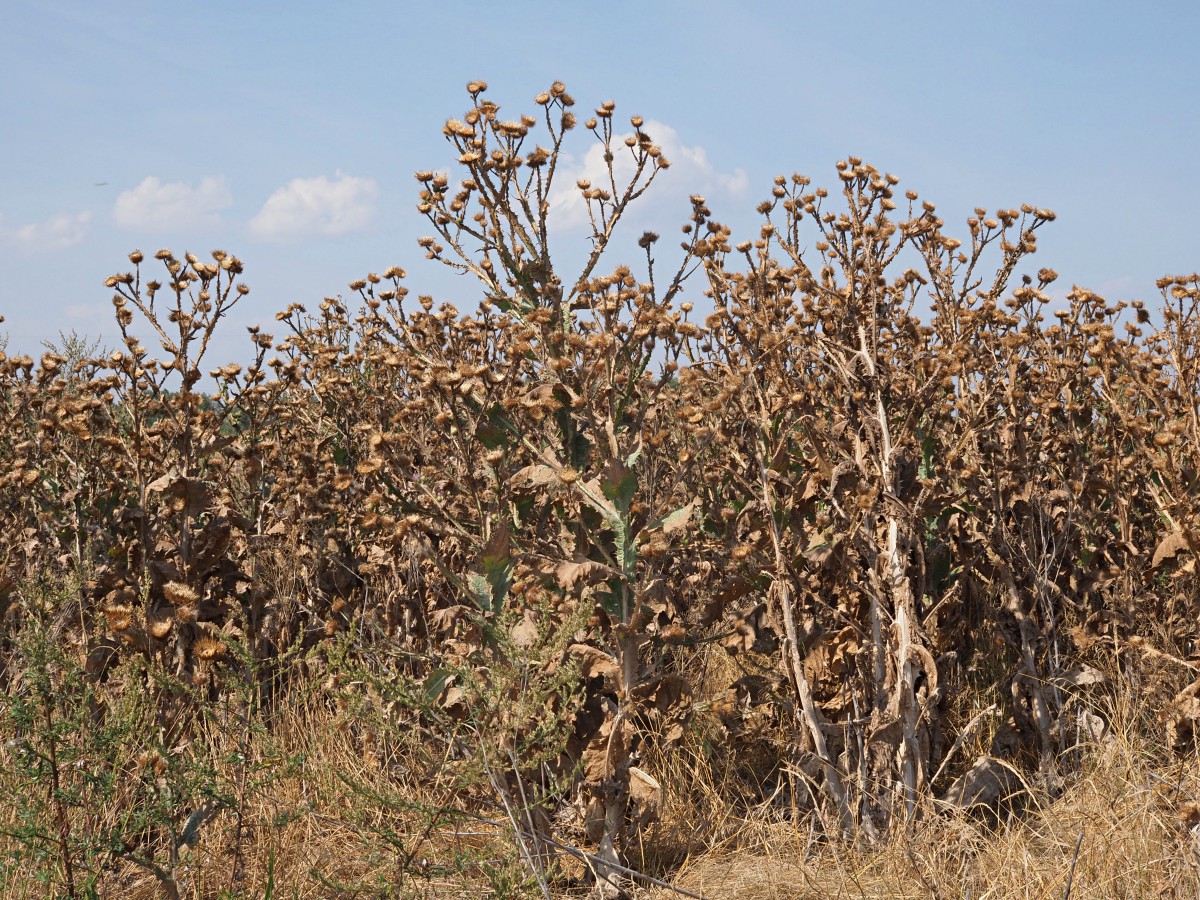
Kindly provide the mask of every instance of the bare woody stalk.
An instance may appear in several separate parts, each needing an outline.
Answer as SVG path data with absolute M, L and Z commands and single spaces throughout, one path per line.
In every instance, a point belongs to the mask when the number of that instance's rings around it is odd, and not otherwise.
M 829 795 L 838 813 L 843 831 L 848 832 L 853 829 L 854 820 L 841 773 L 827 745 L 825 734 L 827 724 L 813 697 L 813 692 L 804 673 L 804 664 L 801 654 L 803 646 L 795 620 L 794 603 L 789 584 L 791 578 L 784 555 L 779 526 L 774 512 L 776 505 L 765 463 L 766 453 L 760 441 L 760 454 L 757 459 L 764 507 L 767 511 L 775 563 L 773 586 L 782 612 L 785 629 L 785 666 L 791 677 L 800 705 L 800 713 L 822 765 L 824 778 L 823 788 Z
M 600 145 L 606 165 L 604 184 L 581 180 L 575 185 L 591 224 L 591 249 L 578 274 L 564 280 L 550 258 L 548 221 L 564 137 L 577 126 L 573 99 L 560 82 L 538 97 L 548 146 L 535 144 L 537 117 L 500 118 L 498 105 L 484 97 L 485 83 L 471 82 L 472 109 L 443 128 L 465 174 L 454 189 L 447 174 L 417 172 L 422 188 L 418 207 L 438 234 L 421 240 L 428 257 L 478 277 L 488 296 L 481 311 L 489 386 L 459 389 L 438 418 L 448 425 L 461 457 L 483 456 L 496 481 L 471 492 L 469 521 L 428 494 L 422 509 L 435 512 L 438 528 L 472 544 L 482 567 L 468 578 L 481 605 L 494 610 L 509 599 L 511 574 L 539 558 L 557 590 L 594 605 L 613 664 L 614 712 L 595 751 L 604 757 L 588 790 L 601 809 L 589 816 L 605 821 L 599 854 L 618 864 L 625 835 L 632 725 L 645 675 L 642 650 L 647 643 L 645 601 L 649 544 L 661 557 L 665 536 L 680 533 L 692 507 L 639 514 L 642 473 L 651 454 L 646 440 L 651 420 L 677 368 L 683 341 L 671 305 L 686 279 L 689 254 L 700 234 L 698 224 L 684 247 L 684 258 L 665 290 L 654 281 L 653 233 L 642 236 L 650 282 L 639 284 L 625 265 L 602 277 L 595 274 L 626 211 L 670 164 L 636 115 L 630 121 L 634 133 L 621 138 L 613 121 L 614 104 L 605 102 L 583 123 Z M 510 524 L 504 496 L 519 497 L 533 487 L 548 490 L 556 516 L 571 524 L 568 534 L 529 536 Z M 435 379 L 453 363 L 416 332 L 416 322 L 398 310 L 378 326 L 404 339 Z M 657 378 L 650 373 L 659 347 L 667 358 Z M 628 158 L 629 175 L 618 175 L 618 154 Z M 486 433 L 487 454 L 476 446 Z

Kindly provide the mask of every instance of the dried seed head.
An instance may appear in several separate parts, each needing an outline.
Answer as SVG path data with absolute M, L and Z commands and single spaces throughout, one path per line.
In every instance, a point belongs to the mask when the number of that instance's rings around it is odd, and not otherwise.
M 170 610 L 160 610 L 153 614 L 149 627 L 149 631 L 152 637 L 160 640 L 166 638 L 170 632 L 174 621 L 174 617 Z
M 165 584 L 163 588 L 163 594 L 167 601 L 174 605 L 194 605 L 199 602 L 199 595 L 194 589 L 182 583 L 176 581 L 172 581 Z
M 104 609 L 104 613 L 110 630 L 115 633 L 120 633 L 129 629 L 133 623 L 133 611 L 131 607 L 126 605 L 121 605 L 117 606 L 111 606 Z
M 193 647 L 193 652 L 198 659 L 208 662 L 216 659 L 224 655 L 227 649 L 226 645 L 219 640 L 209 635 L 205 635 L 198 639 Z

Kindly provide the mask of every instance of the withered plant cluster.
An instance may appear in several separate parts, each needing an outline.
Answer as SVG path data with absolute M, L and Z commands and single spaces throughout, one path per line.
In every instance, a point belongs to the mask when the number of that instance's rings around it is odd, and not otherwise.
M 417 172 L 426 256 L 479 280 L 482 302 L 473 314 L 410 293 L 397 266 L 351 284 L 349 297 L 282 311 L 274 336 L 253 328 L 246 363 L 215 366 L 207 351 L 220 319 L 246 294 L 237 257 L 131 253 L 132 270 L 108 278 L 122 343 L 110 354 L 0 355 L 0 665 L 9 716 L 4 768 L 30 772 L 49 824 L 19 833 L 69 893 L 117 861 L 133 861 L 171 887 L 180 852 L 213 817 L 244 837 L 237 806 L 247 778 L 218 791 L 197 774 L 164 786 L 179 759 L 197 760 L 208 727 L 249 731 L 298 698 L 349 713 L 350 729 L 379 766 L 378 799 L 390 779 L 456 772 L 443 807 L 508 823 L 529 876 L 548 893 L 558 856 L 570 847 L 611 894 L 640 863 L 661 808 L 689 790 L 666 777 L 698 754 L 735 773 L 746 804 L 785 799 L 786 813 L 832 840 L 876 840 L 947 808 L 1052 798 L 1071 780 L 1081 744 L 1103 739 L 1106 697 L 1120 681 L 1144 697 L 1145 726 L 1168 752 L 1195 756 L 1200 699 L 1196 563 L 1200 531 L 1200 276 L 1161 279 L 1162 306 L 1110 302 L 1080 287 L 1052 302 L 1053 270 L 1025 271 L 1050 211 L 1028 206 L 974 214 L 955 238 L 932 205 L 854 156 L 839 163 L 832 192 L 798 175 L 775 179 L 758 234 L 740 244 L 697 195 L 677 245 L 646 232 L 627 266 L 608 261 L 623 219 L 670 163 L 636 115 L 626 137 L 607 102 L 582 122 L 561 83 L 536 98 L 538 113 L 508 120 L 473 82 L 469 110 L 444 126 L 457 173 Z M 568 191 L 580 192 L 590 220 L 590 250 L 579 271 L 563 272 L 550 251 L 554 200 Z M 602 146 L 607 177 L 563 186 L 564 140 L 580 126 Z M 118 717 L 142 737 L 107 753 L 104 772 L 66 764 Z

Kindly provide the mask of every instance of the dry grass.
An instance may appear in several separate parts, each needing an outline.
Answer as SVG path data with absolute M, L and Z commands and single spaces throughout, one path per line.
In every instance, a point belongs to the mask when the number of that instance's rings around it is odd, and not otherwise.
M 1080 772 L 1058 799 L 1003 822 L 985 822 L 959 814 L 930 815 L 875 847 L 822 841 L 808 818 L 787 822 L 773 808 L 738 809 L 735 785 L 692 757 L 671 758 L 672 772 L 657 772 L 668 789 L 664 813 L 636 866 L 654 876 L 713 900 L 778 900 L 807 897 L 920 898 L 1062 898 L 1071 877 L 1073 896 L 1083 898 L 1200 897 L 1200 767 L 1193 761 L 1164 765 L 1160 751 L 1116 733 L 1088 749 Z M 344 716 L 330 710 L 299 707 L 279 716 L 270 750 L 302 761 L 245 804 L 245 872 L 239 896 L 313 898 L 339 896 L 475 897 L 535 894 L 517 870 L 507 829 L 467 819 L 432 826 L 421 812 L 447 801 L 447 786 L 425 777 L 405 777 L 401 759 L 383 769 L 363 748 Z M 180 869 L 179 886 L 185 897 L 218 897 L 229 888 L 235 821 L 227 812 L 212 823 Z M 150 900 L 164 896 L 159 880 L 131 863 L 124 863 L 98 884 L 99 896 Z M 356 782 L 405 799 L 413 811 L 372 807 L 347 784 Z M 583 875 L 580 864 L 565 858 L 554 892 L 559 897 L 586 893 L 568 880 Z M 13 878 L 0 891 L 3 900 L 37 896 L 38 887 Z M 677 893 L 644 886 L 637 896 L 667 899 Z M 5 830 L 13 825 L 11 808 L 0 819 Z M 410 852 L 414 863 L 398 864 Z
M 274 770 L 276 774 L 267 789 L 251 793 L 244 805 L 243 874 L 233 894 L 246 897 L 392 896 L 393 889 L 412 896 L 470 897 L 488 895 L 488 880 L 480 871 L 489 862 L 517 878 L 510 837 L 502 828 L 456 816 L 433 822 L 427 812 L 446 802 L 450 789 L 433 773 L 406 771 L 406 761 L 398 757 L 386 768 L 370 753 L 344 713 L 302 706 L 278 714 L 269 743 L 251 745 L 250 756 L 258 771 Z M 233 813 L 227 810 L 206 826 L 198 846 L 185 852 L 177 876 L 181 896 L 200 898 L 224 896 L 231 890 L 237 822 Z M 96 887 L 100 897 L 157 898 L 166 896 L 161 880 L 132 862 L 118 862 Z M 224 779 L 235 782 L 241 770 L 230 764 L 243 747 L 232 735 L 217 735 L 212 745 L 212 757 L 228 761 Z M 4 885 L 0 898 L 33 897 L 31 885 L 17 878 Z M 12 827 L 12 808 L 0 815 L 0 828 Z M 389 802 L 371 802 L 371 790 Z
M 987 825 L 956 814 L 922 821 L 909 832 L 892 836 L 882 846 L 850 848 L 814 842 L 808 834 L 792 825 L 748 828 L 759 833 L 748 848 L 735 839 L 687 860 L 674 876 L 674 884 L 716 900 L 778 900 L 807 897 L 918 898 L 1063 898 L 1072 879 L 1071 896 L 1085 898 L 1200 897 L 1200 829 L 1193 825 L 1200 788 L 1200 768 L 1193 763 L 1163 768 L 1149 751 L 1116 741 L 1090 753 L 1084 773 L 1059 799 L 1027 815 L 999 825 Z M 665 899 L 672 893 L 660 890 L 649 895 Z

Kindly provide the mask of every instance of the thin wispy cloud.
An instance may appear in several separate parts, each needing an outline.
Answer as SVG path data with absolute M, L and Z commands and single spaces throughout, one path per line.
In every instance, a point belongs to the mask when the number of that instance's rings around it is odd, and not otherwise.
M 1069 296 L 1077 286 L 1103 297 L 1110 302 L 1153 298 L 1153 292 L 1147 292 L 1148 285 L 1129 275 L 1093 283 L 1082 282 L 1077 285 L 1058 282 L 1045 291 L 1053 310 L 1065 310 L 1071 306 Z
M 89 230 L 92 217 L 91 212 L 85 211 L 76 213 L 62 213 L 40 222 L 24 224 L 11 230 L 3 228 L 3 220 L 0 218 L 0 232 L 6 242 L 27 253 L 44 252 L 65 249 L 76 245 L 83 241 Z
M 740 166 L 728 172 L 717 171 L 704 147 L 684 145 L 675 129 L 661 122 L 648 119 L 641 129 L 660 147 L 671 166 L 656 176 L 654 192 L 656 208 L 673 203 L 683 210 L 687 209 L 686 199 L 693 194 L 702 194 L 711 202 L 717 199 L 737 200 L 744 195 L 748 186 L 748 175 Z M 579 161 L 573 161 L 560 171 L 558 184 L 551 199 L 551 214 L 557 226 L 567 228 L 582 228 L 589 222 L 586 204 L 576 184 L 580 180 L 587 180 L 597 187 L 608 186 L 608 173 L 602 145 L 595 143 Z M 616 148 L 614 164 L 617 186 L 622 187 L 635 172 L 635 163 L 624 145 L 626 134 L 614 135 L 613 143 Z
M 378 187 L 374 180 L 347 175 L 339 171 L 331 180 L 325 176 L 294 179 L 271 195 L 258 213 L 247 225 L 252 235 L 268 241 L 285 242 L 323 236 L 337 236 L 367 228 L 374 216 Z
M 174 230 L 188 227 L 216 225 L 220 221 L 218 213 L 232 204 L 233 198 L 223 177 L 205 177 L 195 186 L 182 182 L 164 182 L 151 175 L 135 187 L 120 193 L 113 208 L 113 218 L 119 226 L 130 229 L 144 229 L 148 228 Z

